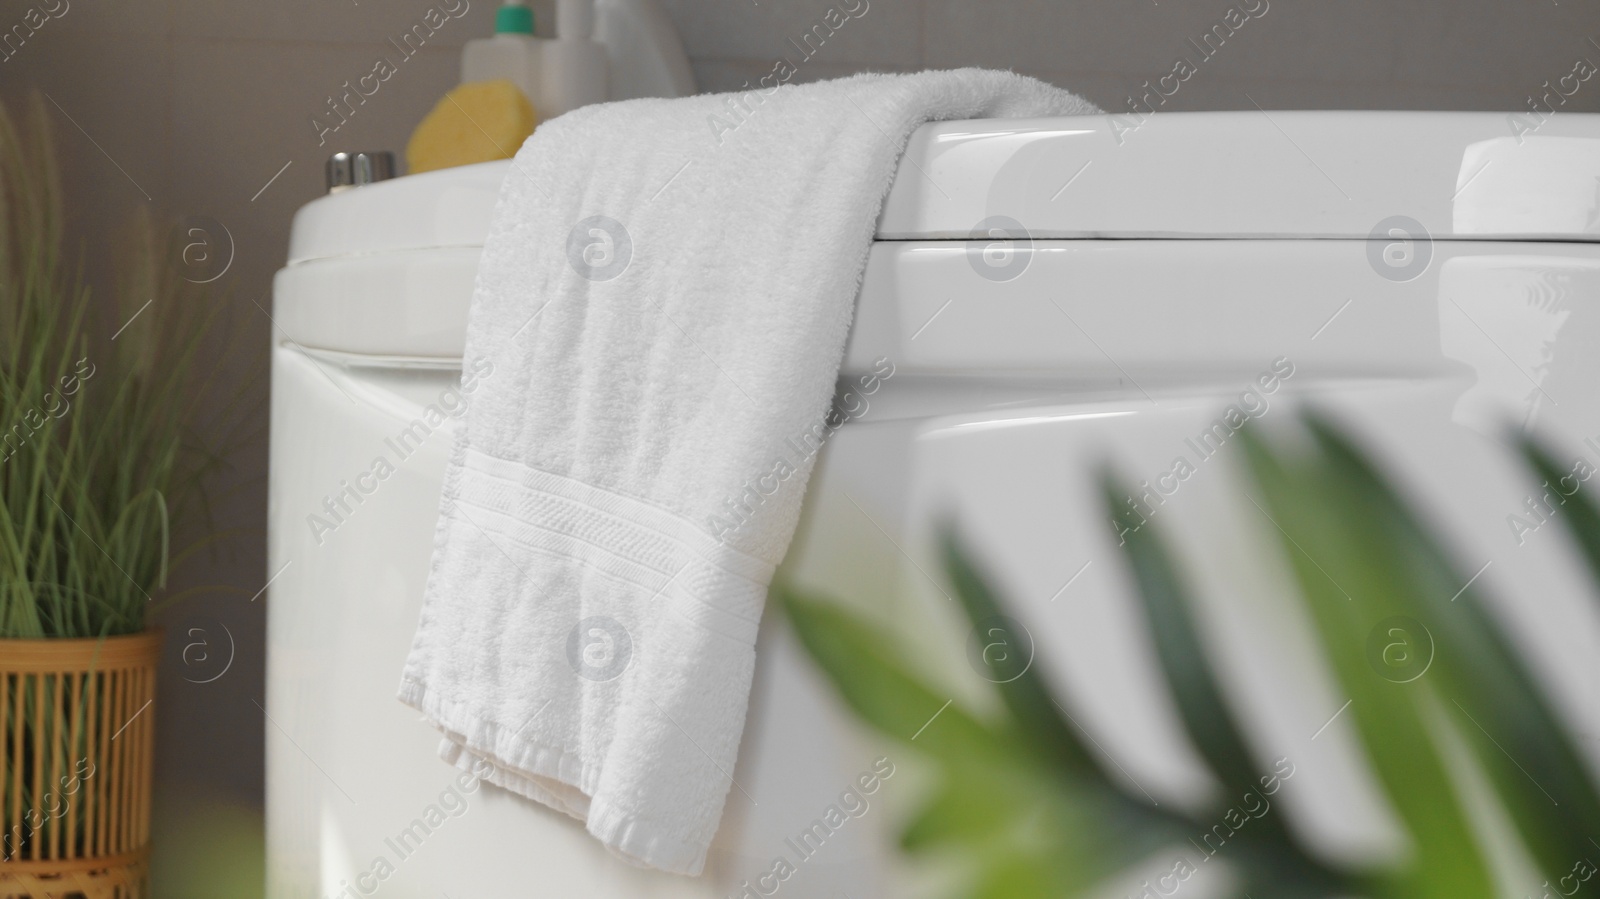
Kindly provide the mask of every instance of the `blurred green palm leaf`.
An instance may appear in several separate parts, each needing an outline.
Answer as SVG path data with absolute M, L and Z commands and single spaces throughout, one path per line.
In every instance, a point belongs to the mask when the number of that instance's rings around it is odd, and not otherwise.
M 1247 496 L 1277 541 L 1315 630 L 1325 662 L 1348 699 L 1349 722 L 1411 847 L 1399 863 L 1359 868 L 1319 857 L 1280 812 L 1226 831 L 1225 846 L 1209 850 L 1234 867 L 1234 896 L 1268 899 L 1365 895 L 1379 899 L 1486 899 L 1497 895 L 1496 881 L 1452 746 L 1464 746 L 1540 874 L 1555 885 L 1597 850 L 1588 837 L 1600 835 L 1600 790 L 1551 700 L 1484 606 L 1471 566 L 1462 566 L 1356 445 L 1322 415 L 1303 419 L 1312 439 L 1290 452 L 1243 431 Z M 908 852 L 962 859 L 969 873 L 958 895 L 1017 899 L 1084 895 L 1137 865 L 1160 866 L 1226 818 L 1239 796 L 1264 793 L 1273 765 L 1246 736 L 1209 655 L 1186 576 L 1156 527 L 1132 514 L 1114 474 L 1101 477 L 1102 498 L 1119 531 L 1164 677 L 1186 733 L 1220 789 L 1212 806 L 1189 810 L 1160 805 L 1116 775 L 1038 674 L 1039 665 L 992 679 L 997 707 L 986 715 L 964 709 L 897 654 L 894 639 L 832 602 L 779 591 L 801 641 L 859 718 L 931 759 L 940 773 L 923 807 L 905 826 L 901 843 Z M 940 543 L 946 574 L 972 627 L 1005 642 L 1009 619 L 978 568 L 946 526 Z M 1570 495 L 1563 517 L 1600 585 L 1600 513 L 1585 495 Z M 1566 473 L 1539 444 L 1521 439 L 1519 448 L 1534 472 L 1550 482 Z

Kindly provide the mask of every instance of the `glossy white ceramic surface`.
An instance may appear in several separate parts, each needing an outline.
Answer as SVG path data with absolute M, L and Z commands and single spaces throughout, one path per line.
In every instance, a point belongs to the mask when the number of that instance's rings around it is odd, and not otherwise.
M 1600 113 L 1563 113 L 1532 134 L 1512 131 L 1505 114 L 1426 112 L 1160 113 L 1131 130 L 1118 117 L 1092 116 L 930 123 L 914 132 L 878 223 L 881 239 L 962 238 L 989 234 L 979 223 L 996 214 L 1016 220 L 1033 237 L 1368 237 L 1382 220 L 1401 214 L 1419 222 L 1434 239 L 1505 237 L 1600 240 Z M 289 263 L 350 254 L 444 246 L 481 246 L 498 186 L 515 164 L 507 160 L 405 177 L 313 201 L 296 214 Z
M 1533 134 L 1513 130 L 1509 116 L 1492 112 L 1158 112 L 1141 120 L 1120 115 L 1006 121 L 949 122 L 926 125 L 914 134 L 879 221 L 879 238 L 964 237 L 1007 225 L 995 215 L 1018 224 L 1034 237 L 1366 237 L 1395 216 L 1403 216 L 1435 239 L 1505 237 L 1600 240 L 1600 113 L 1555 115 Z
M 305 205 L 295 214 L 287 257 L 290 266 L 312 260 L 373 253 L 444 247 L 482 247 L 500 185 L 515 162 L 504 160 L 410 175 L 324 196 Z
M 1298 772 L 1275 806 L 1332 851 L 1366 858 L 1391 851 L 1394 828 L 1344 720 L 1332 720 L 1345 699 L 1325 674 L 1270 541 L 1276 532 L 1247 497 L 1229 440 L 1211 452 L 1195 442 L 1274 365 L 1294 373 L 1248 405 L 1268 426 L 1289 424 L 1296 404 L 1310 399 L 1349 421 L 1449 536 L 1466 580 L 1474 574 L 1581 734 L 1599 734 L 1600 625 L 1558 524 L 1516 539 L 1506 524 L 1534 487 L 1497 441 L 1505 426 L 1528 426 L 1598 465 L 1600 372 L 1600 244 L 1519 240 L 1064 240 L 1027 237 L 879 242 L 872 250 L 840 389 L 881 358 L 896 369 L 828 445 L 808 491 L 805 517 L 780 579 L 837 596 L 880 618 L 958 702 L 983 696 L 932 548 L 933 522 L 951 514 L 1038 645 L 1037 665 L 1130 785 L 1166 803 L 1202 797 L 1210 786 L 1177 726 L 1092 479 L 1105 462 L 1163 492 L 1156 516 L 1203 587 L 1207 635 L 1262 756 L 1292 758 Z M 437 735 L 394 698 L 425 580 L 450 425 L 415 429 L 455 382 L 475 254 L 469 235 L 486 227 L 491 166 L 438 174 L 415 209 L 380 185 L 309 204 L 297 220 L 291 263 L 276 281 L 275 316 L 290 338 L 274 349 L 269 546 L 268 777 L 269 897 L 356 895 L 691 897 L 895 897 L 926 887 L 898 863 L 891 836 L 925 783 L 913 752 L 875 741 L 844 713 L 773 612 L 764 621 L 747 731 L 707 876 L 694 880 L 634 869 L 604 853 L 571 819 L 485 786 L 403 857 L 388 843 L 439 803 L 454 772 L 436 758 Z M 1520 209 L 1427 205 L 1424 186 L 1457 180 L 1461 160 L 1441 152 L 1402 179 L 1364 172 L 1422 205 L 1387 208 L 1449 231 L 1458 222 L 1575 222 L 1565 197 Z M 897 772 L 812 858 L 797 858 L 787 841 L 819 818 L 856 776 L 887 756 Z M 1272 117 L 1357 198 L 1369 187 L 1334 161 L 1355 150 L 1344 113 Z M 1048 195 L 995 193 L 976 184 L 944 201 L 917 200 L 928 223 L 1007 211 L 1026 222 Z M 1379 206 L 1326 207 L 1288 189 L 1283 204 L 1364 237 Z M 1489 133 L 1459 117 L 1417 117 L 1450 126 L 1434 144 L 1462 149 Z M 1138 221 L 1206 222 L 1199 212 L 1149 198 Z M 335 233 L 347 228 L 408 230 L 405 215 L 433 215 L 405 240 Z M 327 500 L 348 482 L 363 492 L 333 527 Z M 948 191 L 955 171 L 924 145 L 916 157 Z M 1110 192 L 1091 213 L 1108 226 L 1131 220 Z M 1011 169 L 1056 152 L 1045 138 L 1037 151 L 1013 149 Z M 1193 126 L 1222 133 L 1251 117 L 1226 114 Z M 1163 113 L 1127 139 L 1156 145 Z M 796 866 L 788 880 L 763 879 L 781 856 Z M 991 132 L 1037 128 L 1039 123 L 988 123 Z M 904 167 L 892 203 L 910 203 Z M 1196 470 L 1180 481 L 1170 475 L 1181 456 Z M 406 431 L 423 437 L 401 453 L 394 441 Z M 1217 223 L 1245 221 L 1223 209 Z

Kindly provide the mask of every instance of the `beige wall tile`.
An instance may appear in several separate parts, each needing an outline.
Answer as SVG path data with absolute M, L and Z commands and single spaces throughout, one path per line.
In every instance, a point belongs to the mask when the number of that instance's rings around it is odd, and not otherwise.
M 63 179 L 72 239 L 83 246 L 91 275 L 103 288 L 110 285 L 110 247 L 138 209 L 155 210 L 169 197 L 166 160 L 170 143 L 171 98 L 169 41 L 163 36 L 143 36 L 133 39 L 118 35 L 56 32 L 48 35 L 43 30 L 0 67 L 0 91 L 18 112 L 32 90 L 45 97 L 65 175 Z
M 46 34 L 58 30 L 65 32 L 109 34 L 131 38 L 161 36 L 169 34 L 171 23 L 171 0 L 143 0 L 137 3 L 120 0 L 26 0 L 26 2 L 7 4 L 5 17 L 17 21 L 28 8 L 59 11 L 59 18 L 40 30 Z M 9 29 L 14 22 L 0 20 L 0 27 Z
M 469 38 L 486 37 L 493 31 L 496 0 L 275 0 L 271 2 L 244 3 L 237 0 L 169 0 L 173 5 L 173 26 L 175 35 L 224 39 L 267 40 L 305 43 L 380 42 L 423 23 L 425 31 L 435 32 L 427 40 L 431 45 L 460 47 Z M 423 17 L 430 8 L 437 10 L 444 23 L 436 30 L 426 27 Z
M 1099 0 L 1065 3 L 1054 0 L 1007 0 L 984 4 L 969 0 L 928 0 L 924 63 L 937 68 L 968 66 L 1057 71 L 1081 69 L 1154 77 L 1169 71 L 1175 58 L 1186 51 L 1185 37 L 1200 30 L 1205 19 L 1188 4 L 1170 3 L 1157 6 L 1149 0 Z
M 1590 39 L 1600 42 L 1600 7 L 1594 4 L 1529 0 L 1518 2 L 1493 2 L 1489 0 L 1462 0 L 1456 3 L 1406 4 L 1401 25 L 1408 40 L 1397 61 L 1396 78 L 1403 82 L 1429 85 L 1486 87 L 1509 93 L 1521 109 L 1524 98 L 1539 89 L 1543 81 L 1565 75 L 1580 55 L 1600 65 L 1600 49 Z M 1600 93 L 1600 81 L 1592 80 L 1583 87 Z
M 1394 3 L 1381 0 L 1278 0 L 1263 4 L 1264 12 L 1222 45 L 1204 67 L 1218 76 L 1292 80 L 1298 82 L 1336 82 L 1355 85 L 1387 82 L 1393 74 L 1401 45 L 1413 39 L 1408 28 L 1395 27 L 1409 20 L 1397 11 Z
M 799 65 L 806 35 L 824 22 L 828 9 L 836 9 L 844 23 L 828 37 L 826 26 L 820 42 L 809 47 L 815 62 L 913 66 L 920 63 L 920 29 L 923 0 L 685 0 L 663 0 L 683 36 L 688 53 L 695 58 L 739 59 L 765 62 L 767 71 L 782 56 Z
M 699 90 L 706 93 L 713 93 L 742 90 L 758 85 L 761 78 L 773 72 L 774 63 L 746 60 L 693 60 L 692 65 Z M 810 61 L 798 66 L 789 82 L 798 84 L 844 77 L 865 71 L 882 72 L 899 72 L 916 70 L 914 66 L 900 66 L 883 64 L 867 65 Z

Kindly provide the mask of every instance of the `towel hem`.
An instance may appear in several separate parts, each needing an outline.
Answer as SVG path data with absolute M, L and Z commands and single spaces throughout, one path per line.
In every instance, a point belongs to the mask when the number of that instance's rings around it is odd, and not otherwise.
M 402 680 L 398 699 L 418 711 L 445 735 L 438 752 L 444 761 L 514 793 L 561 812 L 584 823 L 586 830 L 618 858 L 640 867 L 654 868 L 696 877 L 704 870 L 707 846 L 665 838 L 655 821 L 604 797 L 593 798 L 600 771 L 576 751 L 528 737 L 506 736 L 506 727 L 475 714 L 463 704 L 441 697 L 422 683 L 408 677 Z M 489 765 L 487 772 L 473 765 L 480 761 Z

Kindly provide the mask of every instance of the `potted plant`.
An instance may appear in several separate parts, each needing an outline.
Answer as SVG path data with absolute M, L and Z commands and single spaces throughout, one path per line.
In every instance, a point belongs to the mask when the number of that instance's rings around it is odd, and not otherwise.
M 0 528 L 0 897 L 145 896 L 157 675 L 162 636 L 150 625 L 156 608 L 178 597 L 163 595 L 172 554 L 172 523 L 194 500 L 206 459 L 191 451 L 185 425 L 195 391 L 185 388 L 200 359 L 201 338 L 213 319 L 165 259 L 146 217 L 137 230 L 132 277 L 116 302 L 92 302 L 80 265 L 65 260 L 60 182 L 46 109 L 36 96 L 24 117 L 0 110 Z

